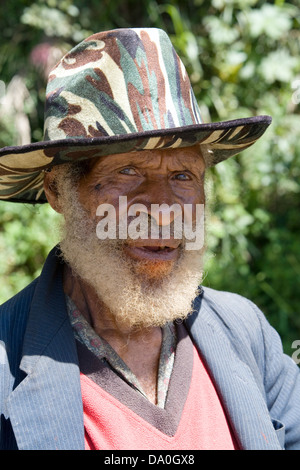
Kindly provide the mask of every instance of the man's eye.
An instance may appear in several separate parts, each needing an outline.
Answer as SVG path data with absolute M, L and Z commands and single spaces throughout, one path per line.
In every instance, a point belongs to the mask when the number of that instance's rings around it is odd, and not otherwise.
M 181 180 L 181 181 L 190 180 L 190 176 L 188 174 L 184 173 L 179 173 L 175 175 L 174 174 L 174 179 Z
M 121 174 L 130 175 L 130 176 L 132 175 L 136 175 L 136 172 L 134 168 L 130 167 L 126 167 L 121 170 L 120 171 Z

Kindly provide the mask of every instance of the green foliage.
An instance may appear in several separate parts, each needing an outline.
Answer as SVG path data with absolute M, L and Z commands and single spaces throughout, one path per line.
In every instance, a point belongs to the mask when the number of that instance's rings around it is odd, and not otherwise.
M 29 205 L 20 205 L 2 201 L 0 211 L 1 224 L 0 233 L 0 275 L 1 279 L 0 290 L 0 297 L 2 301 L 7 299 L 26 286 L 33 279 L 39 275 L 41 267 L 48 253 L 50 247 L 54 246 L 59 241 L 58 228 L 59 218 L 48 205 L 37 207 Z
M 282 337 L 286 351 L 290 354 L 292 341 L 300 338 L 300 325 L 298 283 L 300 278 L 299 219 L 300 127 L 299 109 L 300 95 L 300 10 L 298 0 L 263 1 L 259 0 L 139 0 L 101 0 L 80 1 L 76 0 L 39 0 L 35 2 L 10 0 L 0 16 L 0 23 L 3 39 L 0 45 L 0 61 L 1 79 L 8 86 L 14 76 L 22 77 L 30 95 L 25 104 L 24 112 L 29 121 L 32 141 L 42 140 L 44 94 L 46 81 L 45 71 L 58 56 L 91 33 L 112 28 L 132 26 L 157 26 L 166 30 L 187 67 L 205 121 L 216 121 L 269 113 L 273 118 L 273 124 L 261 140 L 238 157 L 219 165 L 208 173 L 209 214 L 207 225 L 207 255 L 205 284 L 215 288 L 237 292 L 251 299 L 260 306 Z M 58 235 L 48 232 L 58 218 L 48 207 L 35 208 L 3 202 L 0 207 L 1 284 L 0 298 L 3 302 L 37 275 L 49 249 L 57 240 Z M 0 115 L 0 145 L 16 145 L 18 135 L 13 117 Z

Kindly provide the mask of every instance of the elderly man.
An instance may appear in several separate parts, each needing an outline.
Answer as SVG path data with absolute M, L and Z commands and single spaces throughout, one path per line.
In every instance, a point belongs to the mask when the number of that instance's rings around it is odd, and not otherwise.
M 256 306 L 240 296 L 201 287 L 204 248 L 200 238 L 203 231 L 204 173 L 206 169 L 238 153 L 254 143 L 270 125 L 270 117 L 262 116 L 204 125 L 185 70 L 165 33 L 155 29 L 122 29 L 93 35 L 66 54 L 49 75 L 45 120 L 45 140 L 31 145 L 0 150 L 0 198 L 17 202 L 48 203 L 64 217 L 61 244 L 52 250 L 38 279 L 2 306 L 0 311 L 1 415 L 1 445 L 3 449 L 158 449 L 163 450 L 194 449 L 300 449 L 299 369 L 282 351 L 280 340 Z

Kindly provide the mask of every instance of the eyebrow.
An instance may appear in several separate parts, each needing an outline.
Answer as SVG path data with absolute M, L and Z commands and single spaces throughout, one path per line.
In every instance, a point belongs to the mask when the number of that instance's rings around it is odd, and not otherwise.
M 99 165 L 96 171 L 100 171 L 112 170 L 112 171 L 129 166 L 136 167 L 142 167 L 148 166 L 150 160 L 148 155 L 138 155 L 133 153 L 129 155 L 124 153 L 124 161 L 118 154 L 118 159 L 114 161 L 114 155 L 105 158 L 105 159 L 102 163 L 100 159 Z M 197 156 L 188 156 L 186 161 L 183 154 L 182 158 L 173 155 L 169 157 L 168 156 L 166 161 L 166 165 L 169 171 L 195 171 L 195 167 L 197 164 Z M 159 168 L 161 165 L 163 156 L 157 161 L 158 165 L 154 166 Z M 189 161 L 191 165 L 188 164 L 188 160 Z

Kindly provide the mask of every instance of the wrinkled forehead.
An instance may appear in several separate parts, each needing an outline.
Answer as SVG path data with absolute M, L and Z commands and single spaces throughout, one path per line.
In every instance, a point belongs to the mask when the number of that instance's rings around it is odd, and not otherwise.
M 205 167 L 205 163 L 199 146 L 175 149 L 153 150 L 146 150 L 139 152 L 134 152 L 112 155 L 101 157 L 92 162 L 89 169 L 91 171 L 103 171 L 108 172 L 122 166 L 134 166 L 143 169 L 167 171 L 179 171 L 184 169 L 194 171 L 201 174 L 204 173 Z

